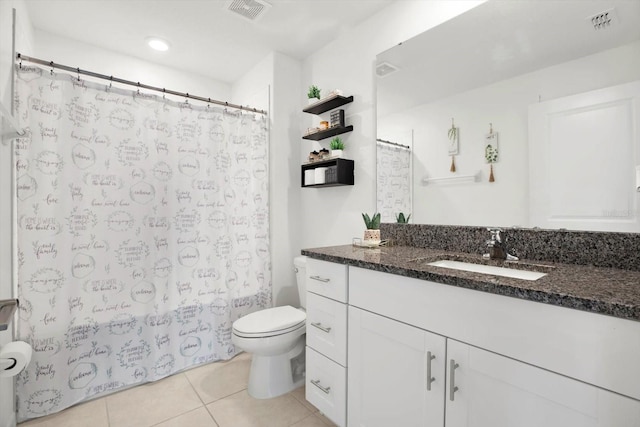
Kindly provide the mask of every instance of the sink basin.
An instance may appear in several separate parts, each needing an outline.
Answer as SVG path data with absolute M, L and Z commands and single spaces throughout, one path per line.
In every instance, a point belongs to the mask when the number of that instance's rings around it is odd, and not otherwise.
M 441 260 L 428 263 L 427 265 L 458 270 L 493 275 L 513 278 L 533 281 L 545 276 L 546 273 L 511 268 L 480 264 L 449 260 Z

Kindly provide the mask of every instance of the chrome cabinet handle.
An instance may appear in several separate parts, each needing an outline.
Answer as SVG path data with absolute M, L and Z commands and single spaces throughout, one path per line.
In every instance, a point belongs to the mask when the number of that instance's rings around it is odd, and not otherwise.
M 331 387 L 330 386 L 326 387 L 321 386 L 320 384 L 320 380 L 311 380 L 311 383 L 318 388 L 323 392 L 326 394 L 329 394 L 330 392 Z
M 330 327 L 323 327 L 321 323 L 319 322 L 315 323 L 311 323 L 311 325 L 322 331 L 326 333 L 328 333 L 330 332 L 332 328 Z
M 459 366 L 452 358 L 450 361 L 450 386 L 449 395 L 450 401 L 454 401 L 454 396 L 455 392 L 459 389 L 455 384 L 455 371 Z
M 315 275 L 317 276 L 310 276 L 310 280 L 311 279 L 322 282 L 326 283 L 330 281 L 330 279 L 328 278 L 323 278 L 319 276 Z
M 429 350 L 427 353 L 427 357 L 426 361 L 427 365 L 426 367 L 427 371 L 427 390 L 430 391 L 431 389 L 431 385 L 435 380 L 435 379 L 432 375 L 432 362 L 436 357 L 437 356 L 433 355 L 432 354 Z

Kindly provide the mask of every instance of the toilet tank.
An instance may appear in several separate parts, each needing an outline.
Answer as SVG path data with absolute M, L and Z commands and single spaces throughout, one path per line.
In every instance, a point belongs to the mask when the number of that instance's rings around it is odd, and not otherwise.
M 307 257 L 304 256 L 294 257 L 294 269 L 296 273 L 296 280 L 299 293 L 300 305 L 301 308 L 306 308 L 306 263 Z

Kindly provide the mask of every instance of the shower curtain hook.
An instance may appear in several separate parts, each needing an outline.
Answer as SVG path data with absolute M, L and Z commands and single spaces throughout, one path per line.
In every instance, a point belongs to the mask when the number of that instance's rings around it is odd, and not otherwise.
M 208 110 L 210 107 L 211 100 L 212 99 L 208 98 L 207 107 Z
M 138 89 L 137 90 L 137 95 L 140 95 L 140 82 L 137 82 Z
M 188 106 L 189 102 L 188 101 L 189 97 L 189 93 L 186 93 L 185 96 L 186 100 L 185 98 L 185 104 L 187 104 Z
M 77 79 L 79 83 L 80 81 L 80 69 L 78 66 L 77 71 Z
M 167 98 L 165 98 L 166 94 L 166 90 L 167 89 L 163 88 L 163 100 Z
M 19 67 L 21 70 L 22 66 L 22 58 L 20 53 L 17 53 L 17 59 L 19 59 Z
M 53 75 L 54 73 L 54 62 L 52 61 L 51 60 L 49 65 L 51 66 L 50 73 L 50 75 Z

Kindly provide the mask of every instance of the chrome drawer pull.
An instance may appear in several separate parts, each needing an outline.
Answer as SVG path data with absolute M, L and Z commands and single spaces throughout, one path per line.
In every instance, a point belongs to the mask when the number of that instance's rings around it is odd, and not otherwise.
M 323 278 L 319 276 L 310 276 L 310 280 L 311 279 L 322 282 L 326 283 L 330 281 L 330 279 L 328 278 Z
M 434 356 L 430 351 L 428 352 L 427 353 L 427 390 L 430 391 L 431 389 L 431 384 L 435 381 L 435 377 L 432 377 L 432 360 L 436 358 L 435 354 Z
M 329 394 L 330 392 L 331 387 L 330 386 L 326 387 L 321 386 L 320 384 L 320 380 L 311 380 L 311 383 L 321 390 L 323 392 L 326 394 Z
M 459 366 L 452 358 L 450 361 L 450 401 L 454 401 L 454 396 L 455 392 L 459 389 L 455 384 L 455 371 Z
M 311 325 L 322 331 L 326 333 L 328 333 L 330 332 L 332 328 L 330 327 L 323 327 L 321 323 L 319 322 L 315 323 L 311 323 Z

